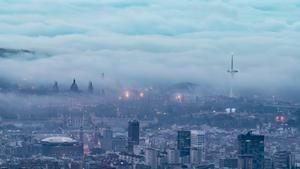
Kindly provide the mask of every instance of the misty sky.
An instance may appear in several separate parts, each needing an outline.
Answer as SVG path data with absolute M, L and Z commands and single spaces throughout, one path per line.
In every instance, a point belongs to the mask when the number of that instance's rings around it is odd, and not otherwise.
M 189 81 L 198 83 L 205 82 L 222 85 L 227 82 L 229 76 L 225 71 L 229 68 L 230 54 L 235 53 L 237 67 L 240 71 L 236 79 L 238 84 L 245 87 L 282 86 L 287 87 L 300 86 L 300 0 L 254 0 L 250 1 L 242 0 L 0 0 L 0 48 L 30 49 L 36 52 L 31 58 L 16 56 L 9 59 L 1 59 L 0 70 L 2 77 L 14 80 L 26 79 L 30 81 L 43 82 L 52 82 L 56 80 L 63 82 L 71 82 L 73 76 L 83 82 L 90 80 L 99 81 L 103 71 L 110 81 L 127 83 L 164 82 L 172 82 Z

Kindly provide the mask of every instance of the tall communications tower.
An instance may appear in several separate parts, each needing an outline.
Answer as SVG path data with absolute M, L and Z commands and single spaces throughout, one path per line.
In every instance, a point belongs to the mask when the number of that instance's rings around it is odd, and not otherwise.
M 233 91 L 233 87 L 234 75 L 239 72 L 239 71 L 234 68 L 234 58 L 232 54 L 231 59 L 231 66 L 229 70 L 226 72 L 230 73 L 231 77 L 230 86 L 230 91 L 229 96 L 230 98 L 234 97 Z

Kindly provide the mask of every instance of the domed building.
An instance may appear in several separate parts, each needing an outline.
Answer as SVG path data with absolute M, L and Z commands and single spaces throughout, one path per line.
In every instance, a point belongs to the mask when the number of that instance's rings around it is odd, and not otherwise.
M 56 136 L 54 137 L 48 137 L 41 140 L 42 148 L 42 153 L 44 156 L 55 157 L 70 157 L 74 158 L 78 157 L 82 157 L 83 153 L 83 144 L 77 141 L 72 138 L 63 136 Z
M 75 79 L 73 79 L 73 82 L 70 88 L 70 91 L 73 92 L 79 92 L 79 88 L 77 84 Z

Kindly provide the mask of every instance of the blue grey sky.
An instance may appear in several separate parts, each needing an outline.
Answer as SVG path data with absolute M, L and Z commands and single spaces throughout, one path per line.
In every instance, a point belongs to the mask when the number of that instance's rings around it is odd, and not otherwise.
M 120 81 L 128 84 L 150 82 L 170 82 L 189 81 L 198 83 L 205 82 L 222 85 L 229 77 L 226 71 L 229 67 L 230 55 L 234 52 L 237 66 L 240 71 L 236 79 L 238 84 L 245 87 L 284 86 L 288 87 L 300 85 L 300 0 L 254 0 L 250 1 L 240 0 L 100 0 L 0 0 L 0 48 L 30 49 L 37 52 L 32 59 L 21 59 L 22 56 L 9 59 L 1 59 L 0 70 L 2 76 L 16 80 L 23 79 L 45 82 L 52 82 L 56 80 L 67 82 L 74 77 L 83 81 L 99 79 L 101 73 L 105 72 L 110 82 Z

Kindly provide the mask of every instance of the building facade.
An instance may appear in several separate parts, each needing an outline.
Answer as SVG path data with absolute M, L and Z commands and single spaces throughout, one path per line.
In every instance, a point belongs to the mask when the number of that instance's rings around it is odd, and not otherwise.
M 248 134 L 242 134 L 238 136 L 238 144 L 239 164 L 239 168 L 242 169 L 264 169 L 264 136 L 262 135 L 255 135 L 251 132 L 246 133 Z

